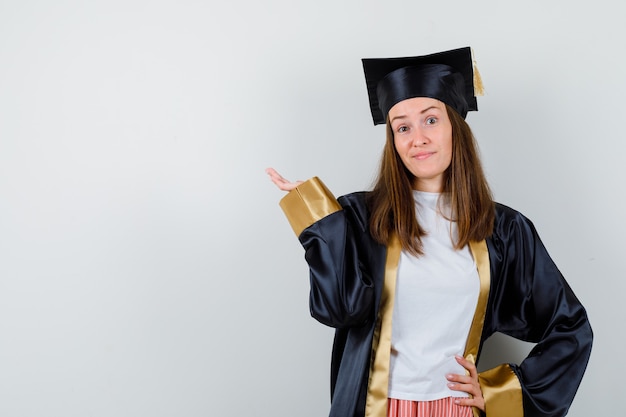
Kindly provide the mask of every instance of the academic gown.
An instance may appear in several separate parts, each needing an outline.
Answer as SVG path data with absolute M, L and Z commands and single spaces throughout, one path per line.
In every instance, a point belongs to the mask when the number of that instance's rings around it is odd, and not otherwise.
M 558 417 L 566 414 L 580 383 L 590 355 L 593 336 L 586 312 L 549 256 L 532 223 L 519 212 L 497 203 L 493 235 L 483 242 L 470 242 L 470 248 L 476 263 L 480 280 L 480 292 L 474 317 L 468 336 L 465 357 L 475 363 L 483 342 L 496 331 L 536 345 L 520 364 L 504 364 L 479 374 L 479 380 L 486 405 L 486 417 Z M 310 268 L 310 312 L 315 319 L 336 329 L 332 352 L 330 417 L 386 417 L 392 316 L 396 275 L 401 249 L 398 239 L 394 237 L 387 246 L 374 241 L 369 232 L 369 213 L 364 192 L 350 194 L 336 199 L 317 177 L 300 185 L 281 200 L 281 206 L 305 250 L 305 258 Z

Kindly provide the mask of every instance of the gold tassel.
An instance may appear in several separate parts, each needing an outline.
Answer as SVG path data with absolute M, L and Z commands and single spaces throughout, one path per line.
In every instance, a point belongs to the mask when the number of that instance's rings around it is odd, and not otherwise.
M 472 52 L 473 75 L 474 92 L 474 96 L 484 96 L 485 93 L 484 88 L 483 82 L 474 58 L 473 49 Z

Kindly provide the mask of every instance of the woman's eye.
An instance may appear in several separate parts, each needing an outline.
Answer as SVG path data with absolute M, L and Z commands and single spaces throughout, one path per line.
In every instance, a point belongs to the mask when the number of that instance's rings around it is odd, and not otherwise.
M 435 123 L 436 123 L 437 119 L 434 117 L 430 117 L 426 119 L 426 124 L 431 125 Z
M 404 126 L 401 126 L 397 129 L 398 133 L 403 133 L 407 131 L 408 131 L 408 127 Z

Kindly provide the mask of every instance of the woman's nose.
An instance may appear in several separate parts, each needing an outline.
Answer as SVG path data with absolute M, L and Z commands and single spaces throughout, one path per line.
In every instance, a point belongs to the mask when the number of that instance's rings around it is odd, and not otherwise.
M 420 146 L 428 143 L 428 139 L 426 135 L 422 132 L 419 130 L 415 130 L 414 136 L 412 139 L 413 143 L 411 144 L 414 146 Z

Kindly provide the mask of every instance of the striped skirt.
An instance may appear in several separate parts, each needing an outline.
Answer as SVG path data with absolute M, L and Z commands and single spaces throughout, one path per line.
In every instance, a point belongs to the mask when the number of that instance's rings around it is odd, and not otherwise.
M 388 398 L 388 417 L 473 417 L 472 407 L 458 405 L 454 403 L 455 398 L 450 397 L 440 399 L 431 401 L 419 401 L 403 400 Z

